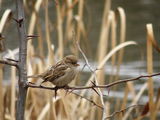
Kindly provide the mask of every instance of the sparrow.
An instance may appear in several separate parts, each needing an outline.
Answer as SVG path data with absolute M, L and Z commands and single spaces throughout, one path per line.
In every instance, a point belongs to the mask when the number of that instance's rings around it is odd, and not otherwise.
M 68 86 L 69 83 L 73 80 L 74 80 L 74 79 L 78 72 L 77 67 L 79 66 L 77 57 L 73 55 L 69 55 L 65 57 L 60 61 L 54 65 L 52 66 L 43 73 L 42 73 L 38 75 L 27 76 L 29 77 L 27 78 L 40 78 L 44 80 L 41 83 L 41 84 L 45 82 L 50 82 L 56 86 L 57 87 L 63 87 Z

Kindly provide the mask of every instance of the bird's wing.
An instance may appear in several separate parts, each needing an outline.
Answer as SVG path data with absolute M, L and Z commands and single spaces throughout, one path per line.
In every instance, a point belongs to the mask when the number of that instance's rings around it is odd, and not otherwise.
M 61 65 L 63 64 L 55 66 L 52 67 L 43 74 L 43 77 L 44 81 L 42 82 L 50 81 L 51 82 L 55 80 L 56 79 L 57 79 L 65 74 L 65 69 L 66 71 L 68 67 L 65 65 Z

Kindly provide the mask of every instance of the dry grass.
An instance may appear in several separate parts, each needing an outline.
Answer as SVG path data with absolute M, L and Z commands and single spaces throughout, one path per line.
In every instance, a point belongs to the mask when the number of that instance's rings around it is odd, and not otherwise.
M 56 59 L 61 59 L 67 53 L 66 49 L 71 53 L 80 56 L 80 53 L 76 47 L 75 42 L 73 39 L 73 31 L 75 31 L 77 40 L 83 46 L 87 46 L 82 43 L 88 43 L 85 38 L 87 37 L 86 27 L 84 23 L 84 12 L 85 0 L 69 0 L 58 2 L 58 0 L 54 2 L 55 11 L 50 11 L 48 7 L 53 1 L 49 1 L 37 0 L 36 2 L 31 4 L 35 7 L 31 14 L 28 31 L 28 35 L 38 34 L 39 37 L 36 40 L 37 45 L 33 45 L 33 40 L 28 41 L 28 57 L 27 61 L 28 67 L 28 75 L 41 73 L 58 60 Z M 71 94 L 66 95 L 66 91 L 62 90 L 58 91 L 58 95 L 55 100 L 53 91 L 38 89 L 29 88 L 26 103 L 25 120 L 73 120 L 77 119 L 82 120 L 95 120 L 104 118 L 108 116 L 114 111 L 119 111 L 120 109 L 124 109 L 129 105 L 135 105 L 140 100 L 148 86 L 148 93 L 149 101 L 148 101 L 150 108 L 146 114 L 141 115 L 141 111 L 137 108 L 138 114 L 136 114 L 136 119 L 141 120 L 145 117 L 151 120 L 155 120 L 159 112 L 160 104 L 160 97 L 157 97 L 156 102 L 153 98 L 155 97 L 153 79 L 149 78 L 137 93 L 132 82 L 127 83 L 123 90 L 124 94 L 123 99 L 110 99 L 109 96 L 103 97 L 104 90 L 98 89 L 100 96 L 95 93 L 88 90 L 78 91 L 79 94 L 93 100 L 98 104 L 104 107 L 104 111 L 103 111 L 86 100 Z M 97 68 L 102 70 L 95 71 L 95 74 L 91 73 L 90 77 L 85 79 L 85 85 L 89 85 L 94 79 L 96 73 L 97 79 L 96 84 L 106 84 L 118 80 L 119 76 L 120 66 L 123 62 L 124 50 L 125 47 L 133 45 L 137 45 L 137 43 L 133 41 L 126 41 L 126 19 L 124 9 L 119 6 L 116 11 L 111 10 L 111 0 L 106 0 L 104 6 L 104 11 L 102 19 L 102 23 L 98 42 Z M 16 72 L 15 68 L 11 68 L 11 72 L 10 76 L 11 84 L 6 86 L 3 83 L 4 66 L 0 64 L 0 119 L 13 120 L 15 119 L 15 107 L 17 96 L 16 92 L 17 92 L 16 86 L 17 82 Z M 153 74 L 153 55 L 152 46 L 158 51 L 160 50 L 155 41 L 151 24 L 147 24 L 147 70 L 148 74 Z M 110 59 L 113 67 L 116 68 L 116 76 L 110 76 L 110 81 L 105 78 L 104 66 Z M 125 113 L 116 115 L 116 119 L 123 120 L 131 119 L 134 108 L 130 108 Z M 10 13 L 10 10 L 6 10 L 0 22 L 0 33 L 2 33 Z M 56 46 L 51 37 L 54 31 L 53 32 L 52 26 L 57 32 L 57 40 L 58 46 Z M 41 24 L 42 20 L 40 11 L 44 13 L 45 34 Z M 49 16 L 50 12 L 57 15 L 53 26 L 53 20 Z M 130 102 L 128 98 L 129 94 L 132 94 L 133 98 Z M 120 22 L 120 33 L 117 32 L 117 27 Z M 40 80 L 34 79 L 28 79 L 32 82 L 37 82 Z M 25 9 L 30 9 L 25 1 Z M 10 50 L 10 54 L 14 60 L 14 54 Z M 81 80 L 82 73 L 76 80 Z M 53 86 L 46 82 L 45 86 Z M 76 81 L 71 84 L 76 86 Z M 120 21 L 117 21 L 117 17 L 120 17 Z M 47 45 L 47 52 L 44 51 Z M 94 55 L 96 50 L 92 51 Z M 117 90 L 119 86 L 113 89 Z M 160 95 L 159 91 L 157 96 Z M 77 11 L 73 10 L 77 8 Z M 0 58 L 2 56 L 0 52 Z

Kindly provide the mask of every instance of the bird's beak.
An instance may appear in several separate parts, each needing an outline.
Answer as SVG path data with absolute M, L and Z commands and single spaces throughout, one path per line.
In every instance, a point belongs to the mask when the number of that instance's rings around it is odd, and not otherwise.
M 81 66 L 78 64 L 78 63 L 74 65 L 76 66 Z

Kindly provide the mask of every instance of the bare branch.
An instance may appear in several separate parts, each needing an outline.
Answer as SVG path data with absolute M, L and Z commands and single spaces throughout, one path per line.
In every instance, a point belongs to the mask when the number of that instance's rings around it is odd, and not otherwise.
M 38 35 L 27 35 L 27 40 L 34 38 L 39 37 Z
M 0 60 L 0 64 L 7 64 L 5 65 L 16 66 L 14 67 L 18 68 L 18 64 L 7 60 Z
M 71 89 L 72 90 L 82 90 L 86 89 L 101 88 L 109 88 L 115 85 L 125 83 L 127 82 L 140 80 L 142 78 L 148 78 L 156 76 L 159 76 L 160 74 L 160 73 L 156 73 L 154 74 L 148 75 L 144 75 L 134 78 L 127 79 L 123 80 L 121 80 L 114 82 L 111 83 L 106 85 L 99 85 L 85 86 L 77 86 L 73 87 L 67 86 L 69 87 L 62 87 L 58 89 L 63 89 L 67 90 Z M 58 88 L 52 87 L 39 86 L 33 83 L 28 83 L 27 86 L 30 87 L 35 88 L 39 88 L 43 89 L 54 90 Z
M 18 64 L 19 70 L 18 74 L 19 78 L 18 83 L 18 93 L 17 97 L 16 114 L 16 120 L 24 120 L 25 110 L 25 105 L 28 88 L 26 84 L 27 80 L 27 64 L 26 66 L 27 62 L 27 42 L 25 22 L 26 22 L 25 20 L 24 5 L 23 0 L 16 0 L 16 5 L 17 19 L 13 19 L 17 22 L 17 27 L 19 39 L 19 60 Z
M 145 105 L 132 105 L 128 107 L 126 107 L 126 108 L 119 111 L 113 112 L 112 114 L 105 118 L 106 120 L 111 118 L 120 113 L 124 112 L 129 109 L 135 107 L 133 108 L 137 107 L 141 107 Z
M 35 85 L 34 83 L 28 82 L 28 87 L 36 88 L 40 88 L 44 89 L 53 90 L 63 89 L 68 91 L 69 89 L 72 90 L 68 92 L 71 93 L 81 98 L 85 99 L 90 102 L 94 105 L 102 109 L 103 109 L 103 107 L 97 104 L 92 100 L 89 99 L 74 92 L 72 91 L 75 90 L 70 87 L 58 87 L 60 88 L 54 87 L 46 87 L 41 85 L 39 86 Z
M 18 62 L 20 61 L 13 59 L 9 58 L 5 58 L 9 61 L 12 61 L 17 63 Z

